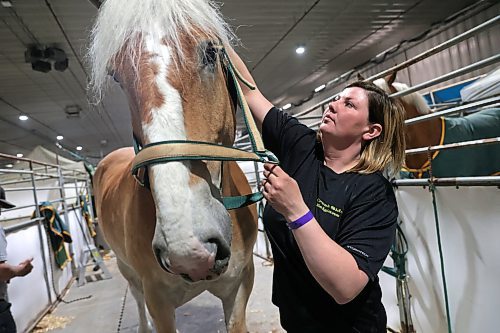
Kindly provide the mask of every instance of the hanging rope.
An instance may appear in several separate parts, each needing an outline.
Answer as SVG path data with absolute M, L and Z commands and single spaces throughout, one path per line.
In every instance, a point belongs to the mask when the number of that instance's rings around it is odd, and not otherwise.
M 122 302 L 120 313 L 117 326 L 117 333 L 121 332 L 121 328 L 124 314 L 126 302 L 127 300 L 127 296 L 129 288 L 128 283 L 127 285 Z
M 437 206 L 435 191 L 435 187 L 433 175 L 432 170 L 432 160 L 430 146 L 428 152 L 428 158 L 430 162 L 429 175 L 430 182 L 429 187 L 432 197 L 433 208 L 437 235 L 438 247 L 440 258 L 441 271 L 444 293 L 446 312 L 448 331 L 448 333 L 452 333 L 451 324 L 451 320 L 449 308 L 449 304 L 446 279 L 445 274 L 444 258 L 441 239 L 440 232 L 439 220 Z

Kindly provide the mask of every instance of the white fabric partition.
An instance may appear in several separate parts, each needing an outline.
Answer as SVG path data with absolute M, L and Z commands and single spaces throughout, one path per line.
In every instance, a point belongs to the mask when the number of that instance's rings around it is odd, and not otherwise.
M 454 333 L 477 332 L 493 332 L 497 330 L 500 304 L 500 288 L 498 284 L 500 273 L 500 217 L 500 190 L 496 187 L 470 187 L 450 188 L 438 187 L 436 193 L 441 239 L 443 251 L 452 330 Z M 417 187 L 401 187 L 396 190 L 403 231 L 407 238 L 409 247 L 407 272 L 410 276 L 409 286 L 412 297 L 412 317 L 414 326 L 417 332 L 435 333 L 448 331 L 436 229 L 431 194 L 427 188 Z M 383 290 L 383 300 L 388 313 L 388 325 L 399 330 L 399 315 L 395 290 L 396 280 L 385 273 L 379 273 Z M 392 266 L 392 259 L 388 258 L 386 265 Z

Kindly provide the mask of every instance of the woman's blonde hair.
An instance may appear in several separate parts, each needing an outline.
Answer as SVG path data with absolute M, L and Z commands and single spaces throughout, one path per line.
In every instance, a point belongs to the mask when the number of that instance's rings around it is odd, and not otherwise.
M 388 169 L 389 174 L 393 174 L 399 172 L 404 162 L 405 154 L 405 138 L 404 129 L 405 111 L 402 105 L 399 101 L 389 98 L 388 94 L 374 84 L 362 81 L 358 81 L 348 85 L 346 88 L 357 87 L 364 89 L 367 93 L 368 97 L 369 119 L 370 123 L 379 123 L 382 127 L 382 133 L 377 137 L 364 143 L 362 149 L 360 158 L 358 162 L 349 172 L 355 172 L 367 174 Z

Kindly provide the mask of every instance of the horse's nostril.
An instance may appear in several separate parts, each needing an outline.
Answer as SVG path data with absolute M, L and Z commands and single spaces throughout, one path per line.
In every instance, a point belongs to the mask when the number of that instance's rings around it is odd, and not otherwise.
M 158 248 L 154 247 L 154 251 L 157 261 L 164 270 L 170 273 L 172 273 L 171 269 L 171 265 L 168 259 L 165 258 L 162 254 L 161 250 Z
M 209 252 L 214 253 L 215 253 L 215 260 L 223 260 L 229 257 L 230 253 L 230 250 L 225 246 L 219 240 L 215 238 L 210 238 L 212 239 L 208 239 L 206 244 L 205 245 L 205 246 Z

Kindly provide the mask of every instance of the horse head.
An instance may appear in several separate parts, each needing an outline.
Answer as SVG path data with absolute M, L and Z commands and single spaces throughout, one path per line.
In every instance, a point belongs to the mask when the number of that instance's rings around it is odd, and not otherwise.
M 420 147 L 427 147 L 437 143 L 441 135 L 441 122 L 437 117 L 433 119 L 408 125 L 405 129 L 406 143 L 408 149 Z M 401 97 L 397 97 L 405 109 L 406 120 L 433 112 L 429 107 L 425 99 L 418 92 L 414 92 Z M 410 89 L 409 86 L 403 83 L 396 82 L 397 71 L 383 78 L 375 80 L 373 83 L 388 93 L 393 94 Z M 427 154 L 406 155 L 406 166 L 410 169 L 419 169 L 427 162 L 428 158 Z
M 101 8 L 93 33 L 93 41 L 90 52 L 93 69 L 93 86 L 98 95 L 102 90 L 106 75 L 112 75 L 127 97 L 132 117 L 133 133 L 142 146 L 168 141 L 197 141 L 232 146 L 235 134 L 234 107 L 226 85 L 226 76 L 222 54 L 222 45 L 228 42 L 231 34 L 216 8 L 205 1 L 129 1 L 125 7 L 120 0 L 107 0 Z M 222 202 L 222 161 L 177 160 L 146 166 L 149 185 L 156 209 L 156 223 L 152 245 L 157 260 L 163 269 L 192 281 L 216 278 L 226 270 L 230 256 L 232 230 L 230 217 Z M 116 21 L 109 22 L 109 17 L 115 17 Z

